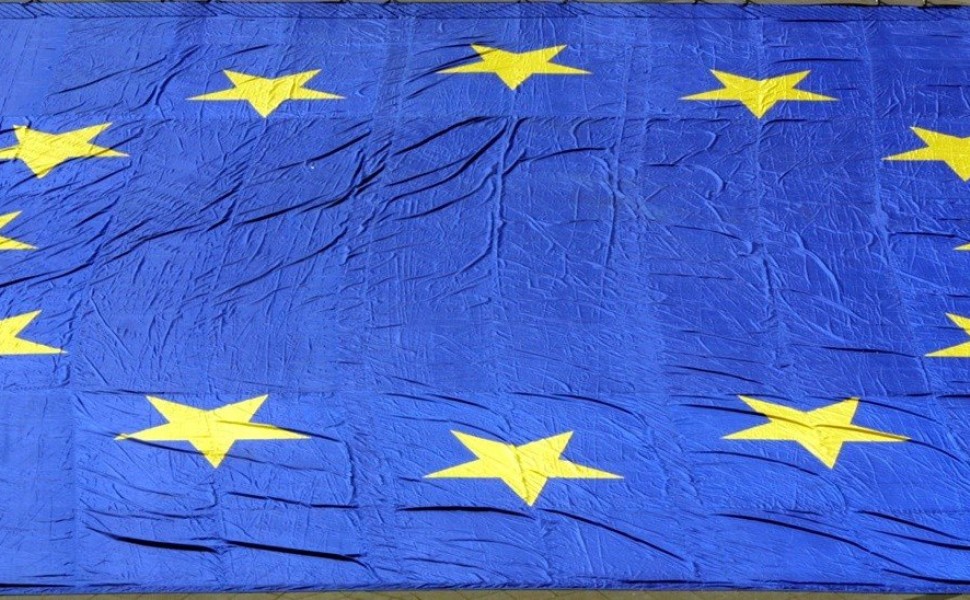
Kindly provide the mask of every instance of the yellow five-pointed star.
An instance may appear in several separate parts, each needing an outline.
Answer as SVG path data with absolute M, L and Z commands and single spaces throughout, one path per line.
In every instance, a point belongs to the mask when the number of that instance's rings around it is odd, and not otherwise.
M 723 88 L 686 96 L 682 100 L 702 100 L 735 101 L 740 102 L 759 119 L 780 101 L 835 101 L 835 98 L 812 92 L 796 89 L 796 87 L 811 71 L 804 71 L 758 80 L 716 70 L 711 70 L 715 77 L 723 84 Z
M 12 239 L 6 237 L 0 236 L 0 251 L 15 250 L 28 250 L 35 249 L 34 246 Z M 0 215 L 0 229 L 2 229 L 20 215 L 21 213 L 18 211 Z
M 483 478 L 500 479 L 530 506 L 535 503 L 550 478 L 590 479 L 621 479 L 618 475 L 580 465 L 560 458 L 573 433 L 569 432 L 542 439 L 519 446 L 490 440 L 458 432 L 452 431 L 459 441 L 475 455 L 478 459 L 427 475 L 426 478 Z
M 942 161 L 964 181 L 970 180 L 970 137 L 959 137 L 917 127 L 911 127 L 912 131 L 927 145 L 923 148 L 909 151 L 887 157 L 883 160 L 898 161 Z
M 264 118 L 268 117 L 284 102 L 290 100 L 338 100 L 344 97 L 335 94 L 309 89 L 304 86 L 321 71 L 317 69 L 273 78 L 267 78 L 229 70 L 223 71 L 234 87 L 224 90 L 192 97 L 188 100 L 213 101 L 246 101 Z
M 4 319 L 0 319 L 0 355 L 40 355 L 59 354 L 64 352 L 57 348 L 21 339 L 18 335 L 42 312 L 38 310 L 33 312 L 25 313 Z
M 909 440 L 906 437 L 861 427 L 851 424 L 860 400 L 854 398 L 809 411 L 802 411 L 781 405 L 767 402 L 744 396 L 738 396 L 754 410 L 768 418 L 770 422 L 729 435 L 723 439 L 739 440 L 790 441 L 798 443 L 811 453 L 830 469 L 834 467 L 844 442 L 899 442 Z
M 203 410 L 148 395 L 149 402 L 161 413 L 168 423 L 131 434 L 118 435 L 117 440 L 134 439 L 142 441 L 186 441 L 202 454 L 215 467 L 219 466 L 236 441 L 247 440 L 305 439 L 307 436 L 266 424 L 250 422 L 254 415 L 268 396 L 264 395 L 210 410 Z
M 125 153 L 94 144 L 92 140 L 109 127 L 110 122 L 57 134 L 49 133 L 33 129 L 27 126 L 14 126 L 14 132 L 18 142 L 16 145 L 0 149 L 0 160 L 22 160 L 38 178 L 44 177 L 59 165 L 71 159 L 91 157 L 103 158 L 108 157 L 126 157 Z
M 970 342 L 966 342 L 961 344 L 950 347 L 934 352 L 927 354 L 928 357 L 968 358 L 970 358 Z M 970 318 L 964 317 L 954 314 L 947 314 L 948 317 L 970 337 Z
M 566 46 L 562 45 L 518 53 L 503 50 L 482 45 L 473 44 L 471 47 L 480 55 L 481 61 L 441 70 L 439 73 L 449 74 L 454 73 L 491 73 L 497 75 L 510 89 L 515 90 L 533 75 L 542 74 L 577 75 L 589 74 L 588 71 L 551 62 Z
M 956 248 L 956 250 L 961 251 L 970 251 L 970 244 L 966 244 L 960 246 Z

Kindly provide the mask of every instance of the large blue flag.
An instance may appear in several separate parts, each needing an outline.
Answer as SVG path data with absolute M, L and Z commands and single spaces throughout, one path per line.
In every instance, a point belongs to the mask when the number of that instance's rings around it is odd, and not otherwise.
M 384 6 L 140 4 L 4 5 L 0 5 L 0 511 L 0 590 L 7 592 L 176 591 L 453 587 L 714 588 L 970 591 L 970 52 L 968 10 L 547 5 Z

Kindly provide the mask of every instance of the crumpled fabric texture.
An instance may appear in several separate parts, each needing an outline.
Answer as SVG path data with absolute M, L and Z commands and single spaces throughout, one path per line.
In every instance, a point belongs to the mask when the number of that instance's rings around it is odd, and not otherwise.
M 264 4 L 0 5 L 0 147 L 13 149 L 0 162 L 0 214 L 16 213 L 0 235 L 33 247 L 0 252 L 0 320 L 41 310 L 23 329 L 7 326 L 0 347 L 22 339 L 64 352 L 0 355 L 0 588 L 4 593 L 442 588 L 730 588 L 930 592 L 970 591 L 970 358 L 926 356 L 970 341 L 953 316 L 970 314 L 970 219 L 969 185 L 943 160 L 883 160 L 926 146 L 910 127 L 970 137 L 970 10 L 614 5 L 335 6 Z M 232 87 L 225 70 L 268 78 L 320 70 L 305 86 L 343 99 L 284 101 L 265 118 L 244 101 L 188 100 Z M 798 87 L 833 100 L 782 100 L 760 118 L 740 101 L 682 99 L 723 87 L 711 69 L 757 81 L 808 70 Z M 89 142 L 126 156 L 74 156 L 39 178 L 27 164 L 23 129 L 58 134 L 111 123 Z M 493 73 L 439 72 L 482 60 L 472 44 L 515 53 L 564 46 L 550 62 L 588 73 L 534 73 L 514 90 Z M 857 397 L 852 422 L 809 424 L 798 417 Z M 254 416 L 199 420 L 226 405 L 264 396 Z M 141 432 L 171 424 L 158 405 L 191 413 L 167 442 Z M 792 439 L 726 439 L 765 424 Z M 769 417 L 738 396 L 791 409 L 796 417 Z M 559 454 L 535 441 L 573 432 Z M 861 428 L 900 438 L 857 440 Z M 232 445 L 214 466 L 213 439 Z M 478 460 L 463 478 L 446 471 Z M 970 159 L 954 140 L 953 164 Z M 495 450 L 484 460 L 472 444 Z

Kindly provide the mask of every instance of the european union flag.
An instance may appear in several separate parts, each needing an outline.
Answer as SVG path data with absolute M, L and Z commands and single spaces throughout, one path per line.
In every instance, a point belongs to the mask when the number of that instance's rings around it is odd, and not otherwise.
M 424 6 L 420 5 L 148 4 L 0 5 L 0 444 L 0 588 L 5 592 L 124 592 L 386 588 L 733 588 L 929 592 L 970 591 L 970 85 L 970 12 L 903 9 L 556 4 Z

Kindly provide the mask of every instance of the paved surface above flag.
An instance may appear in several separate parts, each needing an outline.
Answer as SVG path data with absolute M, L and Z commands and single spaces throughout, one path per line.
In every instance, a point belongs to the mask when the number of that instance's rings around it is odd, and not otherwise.
M 181 591 L 457 587 L 820 589 L 925 592 L 970 591 L 970 59 L 968 11 L 574 5 L 460 6 L 97 4 L 0 7 L 0 282 L 0 591 Z

